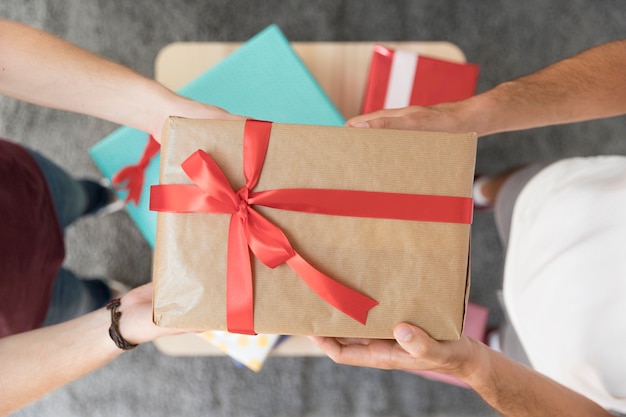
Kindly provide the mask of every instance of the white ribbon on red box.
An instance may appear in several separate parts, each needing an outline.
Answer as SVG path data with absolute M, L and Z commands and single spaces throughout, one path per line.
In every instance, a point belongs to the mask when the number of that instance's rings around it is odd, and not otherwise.
M 393 54 L 389 79 L 388 81 L 384 104 L 384 109 L 405 107 L 409 105 L 412 92 L 415 75 L 419 57 L 418 54 L 396 49 Z

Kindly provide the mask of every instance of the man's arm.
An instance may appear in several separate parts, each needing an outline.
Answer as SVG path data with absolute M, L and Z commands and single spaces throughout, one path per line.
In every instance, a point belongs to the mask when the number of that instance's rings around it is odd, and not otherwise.
M 86 315 L 60 324 L 6 337 L 0 339 L 0 408 L 0 416 L 6 415 L 36 400 L 67 383 L 79 378 L 111 361 L 123 352 L 114 343 L 109 336 L 108 329 L 111 323 L 111 313 L 103 308 Z M 146 284 L 131 291 L 123 297 L 118 311 L 122 313 L 120 321 L 120 334 L 131 343 L 136 344 L 153 340 L 160 336 L 181 333 L 181 330 L 158 328 L 152 322 L 152 284 Z
M 616 116 L 626 114 L 626 40 L 619 40 L 592 48 L 526 76 L 503 83 L 486 92 L 462 101 L 426 107 L 410 107 L 401 109 L 385 110 L 355 117 L 348 121 L 349 126 L 422 130 L 439 130 L 455 132 L 466 131 L 475 131 L 481 136 L 495 133 Z
M 525 366 L 510 359 L 479 342 L 464 336 L 459 341 L 439 342 L 432 339 L 421 329 L 407 324 L 400 324 L 395 329 L 394 334 L 397 340 L 377 340 L 353 339 L 349 340 L 318 337 L 310 337 L 318 346 L 336 362 L 349 365 L 364 366 L 385 369 L 426 370 L 450 374 L 465 382 L 483 398 L 487 403 L 504 416 L 517 417 L 555 416 L 582 417 L 607 417 L 612 415 L 592 401 Z
M 196 118 L 236 118 L 219 108 L 191 101 L 176 94 L 158 83 L 139 74 L 128 68 L 105 59 L 45 32 L 12 21 L 0 20 L 0 93 L 11 97 L 38 105 L 90 115 L 117 123 L 131 126 L 150 133 L 159 141 L 162 126 L 167 117 L 172 115 Z

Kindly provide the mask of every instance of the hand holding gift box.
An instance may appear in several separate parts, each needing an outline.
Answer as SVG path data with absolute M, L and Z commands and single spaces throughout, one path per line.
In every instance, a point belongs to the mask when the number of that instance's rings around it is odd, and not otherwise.
M 154 273 L 155 286 L 154 317 L 158 325 L 223 331 L 240 309 L 227 306 L 227 298 L 254 311 L 253 331 L 268 333 L 391 338 L 391 323 L 407 320 L 423 327 L 438 339 L 458 339 L 462 330 L 468 286 L 469 232 L 472 209 L 471 191 L 476 142 L 475 135 L 384 131 L 265 123 L 272 128 L 265 158 L 259 153 L 260 174 L 243 170 L 251 145 L 260 138 L 249 138 L 249 123 L 170 118 L 163 141 L 161 184 L 173 184 L 187 195 L 182 203 L 175 193 L 166 198 L 157 190 L 159 211 Z M 277 250 L 269 249 L 281 262 L 268 261 L 272 270 L 254 258 L 240 265 L 229 255 L 229 240 L 245 239 L 258 256 L 256 245 L 266 243 L 243 233 L 232 234 L 231 222 L 240 222 L 240 216 L 213 198 L 224 193 L 234 206 L 233 192 L 222 187 L 218 193 L 190 180 L 209 168 L 193 166 L 185 172 L 180 165 L 200 148 L 199 161 L 209 156 L 222 169 L 231 189 L 248 194 L 248 203 L 254 204 L 273 199 L 274 189 L 308 189 L 287 203 L 298 205 L 288 210 L 255 206 L 255 211 L 285 234 Z M 371 308 L 372 303 L 350 302 L 359 293 L 381 304 L 369 311 L 366 325 L 335 308 L 334 289 L 320 299 L 304 281 L 301 267 L 317 276 L 331 277 L 343 291 L 352 291 L 347 303 L 339 301 L 340 309 Z M 254 302 L 238 300 L 238 293 L 226 295 L 228 269 L 249 269 L 251 264 L 253 280 L 244 279 Z M 302 199 L 311 194 L 311 189 L 323 189 L 349 202 L 323 197 L 324 209 L 310 209 L 320 198 Z M 254 190 L 243 187 L 254 174 L 259 176 Z M 227 215 L 202 213 L 220 206 Z M 375 200 L 361 199 L 365 195 L 373 195 Z M 245 216 L 253 212 L 244 204 Z M 396 198 L 401 204 L 384 203 Z M 289 266 L 280 265 L 286 259 Z

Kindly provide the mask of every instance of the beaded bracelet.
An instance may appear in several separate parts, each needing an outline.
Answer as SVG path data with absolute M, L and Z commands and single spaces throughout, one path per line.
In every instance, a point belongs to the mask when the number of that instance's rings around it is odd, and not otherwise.
M 106 306 L 107 310 L 111 310 L 111 324 L 109 328 L 109 334 L 111 338 L 118 348 L 125 350 L 129 350 L 134 348 L 138 346 L 137 344 L 133 344 L 124 339 L 121 334 L 119 328 L 119 321 L 121 317 L 122 313 L 117 311 L 117 309 L 121 304 L 120 298 L 109 301 Z

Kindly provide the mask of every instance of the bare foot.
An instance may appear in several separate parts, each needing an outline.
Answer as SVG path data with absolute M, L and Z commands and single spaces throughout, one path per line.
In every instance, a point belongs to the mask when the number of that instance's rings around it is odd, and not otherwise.
M 480 177 L 475 181 L 474 198 L 478 205 L 486 207 L 492 207 L 503 184 L 512 174 L 513 174 L 526 166 L 519 166 L 502 172 L 493 176 L 484 176 Z

